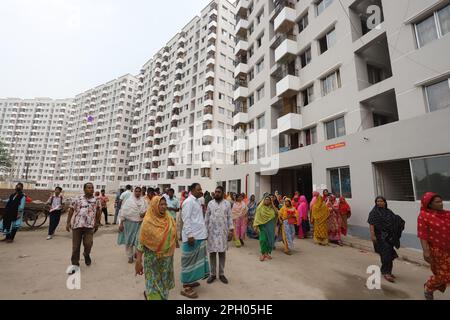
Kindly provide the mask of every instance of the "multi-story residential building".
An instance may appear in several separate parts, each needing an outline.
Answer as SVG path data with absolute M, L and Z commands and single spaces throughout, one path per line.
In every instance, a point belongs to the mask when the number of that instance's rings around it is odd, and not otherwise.
M 68 116 L 67 131 L 63 145 L 64 149 L 61 166 L 61 184 L 63 188 L 71 190 L 80 190 L 86 182 L 92 182 L 97 190 L 104 189 L 108 192 L 116 191 L 127 180 L 130 142 L 136 91 L 138 84 L 138 80 L 135 76 L 128 74 L 117 79 L 101 85 L 76 96 Z
M 161 188 L 171 186 L 177 190 L 184 190 L 194 181 L 202 183 L 204 189 L 212 190 L 216 187 L 215 176 L 216 169 L 232 162 L 232 138 L 234 51 L 235 5 L 225 0 L 213 0 L 203 9 L 200 16 L 196 16 L 149 61 L 144 65 L 139 76 L 140 81 L 133 126 L 130 160 L 129 179 L 135 185 L 157 186 Z
M 300 1 L 238 0 L 236 9 L 239 20 L 236 29 L 237 45 L 235 49 L 237 64 L 235 75 L 238 86 L 234 94 L 236 110 L 234 121 L 236 140 L 234 145 L 236 164 L 232 169 L 219 170 L 215 178 L 230 189 L 260 196 L 265 192 L 277 190 L 291 196 L 296 189 L 310 198 L 313 190 L 329 189 L 333 193 L 345 196 L 352 205 L 351 232 L 356 235 L 368 236 L 367 216 L 374 204 L 375 197 L 380 194 L 387 198 L 390 208 L 407 222 L 402 244 L 419 248 L 416 232 L 416 221 L 423 192 L 436 191 L 449 201 L 450 165 L 450 62 L 448 55 L 450 44 L 450 6 L 448 1 L 420 0 L 304 0 Z
M 0 140 L 5 142 L 8 151 L 14 160 L 12 179 L 37 183 L 36 188 L 51 188 L 59 183 L 61 157 L 66 129 L 66 121 L 72 103 L 72 99 L 54 100 L 47 98 L 40 98 L 25 100 L 14 98 L 0 99 Z

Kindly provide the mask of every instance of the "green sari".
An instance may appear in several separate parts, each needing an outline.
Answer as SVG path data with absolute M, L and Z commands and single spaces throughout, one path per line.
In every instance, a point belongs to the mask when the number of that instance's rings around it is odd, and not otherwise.
M 264 206 L 264 199 L 259 206 L 256 211 L 254 223 L 254 228 L 259 230 L 259 235 L 260 249 L 262 254 L 271 254 L 275 243 L 275 232 L 277 216 L 275 210 L 270 206 Z

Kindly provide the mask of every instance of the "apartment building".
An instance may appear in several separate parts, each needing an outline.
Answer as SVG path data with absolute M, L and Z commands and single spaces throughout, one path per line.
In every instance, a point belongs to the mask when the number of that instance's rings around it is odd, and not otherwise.
M 238 41 L 235 50 L 237 65 L 236 69 L 235 112 L 233 123 L 236 134 L 233 150 L 236 165 L 229 169 L 217 171 L 216 179 L 230 191 L 241 191 L 261 197 L 263 193 L 276 190 L 289 195 L 298 190 L 311 199 L 312 191 L 328 188 L 332 193 L 344 195 L 352 206 L 351 234 L 368 237 L 367 217 L 377 195 L 385 195 L 391 209 L 406 221 L 405 235 L 402 239 L 404 245 L 417 248 L 416 223 L 421 197 L 425 191 L 436 191 L 449 201 L 450 165 L 450 62 L 448 55 L 450 44 L 450 2 L 430 0 L 303 0 L 299 1 L 239 0 L 236 9 L 238 20 L 235 34 Z
M 39 98 L 27 100 L 15 98 L 0 99 L 0 133 L 1 141 L 5 143 L 8 151 L 14 160 L 14 168 L 11 174 L 13 180 L 27 181 L 36 183 L 36 188 L 52 188 L 59 183 L 60 171 L 60 163 L 64 142 L 64 137 L 67 129 L 65 125 L 72 103 L 72 99 L 54 100 L 47 98 Z
M 142 67 L 139 79 L 135 112 L 133 117 L 130 160 L 128 175 L 130 184 L 164 188 L 170 186 L 177 191 L 185 190 L 194 181 L 201 183 L 205 190 L 212 190 L 216 187 L 215 174 L 218 168 L 232 163 L 232 154 L 233 132 L 232 127 L 233 115 L 235 6 L 226 0 L 213 0 L 201 12 L 200 16 L 195 17 Z
M 60 184 L 64 189 L 73 190 L 81 190 L 86 182 L 92 182 L 97 190 L 104 189 L 108 192 L 115 192 L 127 179 L 128 172 L 129 152 L 137 88 L 139 80 L 135 76 L 128 74 L 96 87 L 76 96 L 68 114 L 67 125 L 67 130 L 63 144 L 60 179 Z

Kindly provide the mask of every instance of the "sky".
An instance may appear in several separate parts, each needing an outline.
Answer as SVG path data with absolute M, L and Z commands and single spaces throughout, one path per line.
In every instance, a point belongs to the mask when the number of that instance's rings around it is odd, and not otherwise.
M 146 0 L 0 0 L 0 98 L 12 97 L 23 98 L 47 97 L 54 98 L 71 98 L 80 93 L 128 73 L 137 74 L 143 65 L 196 15 L 200 15 L 201 10 L 211 1 L 207 0 L 178 0 L 168 1 Z

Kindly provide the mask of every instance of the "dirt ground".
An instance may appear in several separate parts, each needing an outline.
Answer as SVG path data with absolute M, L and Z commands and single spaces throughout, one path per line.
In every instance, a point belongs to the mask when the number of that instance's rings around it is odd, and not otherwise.
M 209 286 L 204 280 L 198 291 L 200 299 L 218 300 L 223 299 L 260 299 L 264 300 L 297 299 L 319 300 L 328 299 L 423 299 L 423 284 L 430 275 L 430 271 L 426 268 L 399 261 L 395 262 L 394 273 L 398 278 L 397 284 L 392 284 L 382 281 L 382 290 L 370 290 L 365 287 L 367 277 L 366 270 L 368 266 L 378 264 L 380 259 L 377 255 L 348 247 L 320 247 L 313 244 L 311 240 L 296 240 L 296 249 L 293 256 L 286 256 L 281 251 L 281 243 L 277 244 L 278 249 L 274 252 L 272 261 L 263 263 L 258 260 L 258 241 L 248 239 L 244 248 L 230 248 L 227 256 L 226 275 L 231 283 L 224 285 L 219 280 Z M 93 263 L 89 268 L 82 263 L 81 270 L 81 290 L 67 290 L 66 285 L 67 276 L 66 270 L 70 264 L 71 246 L 71 235 L 63 230 L 62 222 L 54 240 L 46 241 L 46 229 L 31 231 L 24 230 L 18 233 L 13 244 L 0 243 L 0 299 L 94 299 L 143 300 L 144 278 L 134 276 L 134 265 L 128 264 L 124 248 L 117 245 L 117 226 L 104 227 L 95 235 L 92 255 Z M 176 288 L 171 291 L 170 299 L 186 299 L 180 295 L 180 252 L 178 248 L 175 257 L 175 266 Z M 436 299 L 450 299 L 450 292 L 443 295 L 437 292 Z

